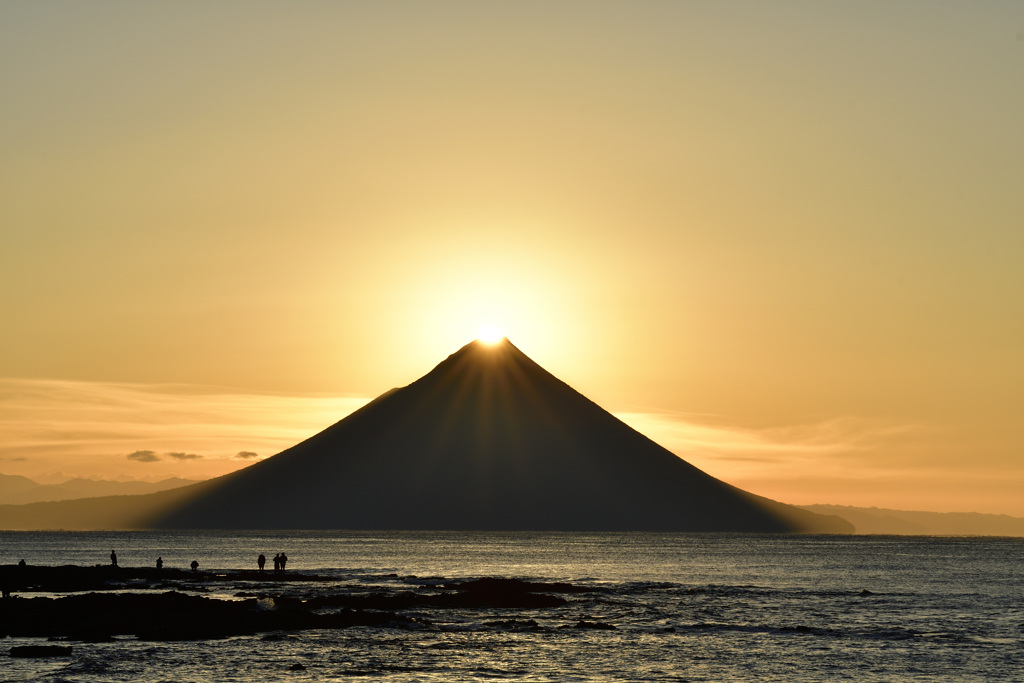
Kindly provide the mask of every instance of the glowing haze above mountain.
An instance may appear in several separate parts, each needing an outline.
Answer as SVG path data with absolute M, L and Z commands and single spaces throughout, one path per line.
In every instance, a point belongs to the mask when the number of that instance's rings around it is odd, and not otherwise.
M 842 3 L 307 3 L 294 4 L 78 2 L 0 4 L 0 200 L 4 213 L 0 241 L 0 472 L 53 481 L 72 476 L 153 479 L 218 475 L 277 452 L 423 371 L 491 326 L 558 377 L 710 474 L 781 501 L 1024 514 L 1024 291 L 1022 197 L 1024 19 L 1018 4 Z

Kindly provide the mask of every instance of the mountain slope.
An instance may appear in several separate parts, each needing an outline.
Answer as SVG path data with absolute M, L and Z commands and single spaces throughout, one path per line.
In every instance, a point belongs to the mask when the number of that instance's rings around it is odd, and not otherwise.
M 202 494 L 151 522 L 154 526 L 172 528 L 277 528 L 654 530 L 788 532 L 793 531 L 850 532 L 849 524 L 748 494 L 706 474 L 641 435 L 551 375 L 506 340 L 493 347 L 473 341 L 413 384 L 390 392 L 317 435 L 273 457 L 215 481 Z

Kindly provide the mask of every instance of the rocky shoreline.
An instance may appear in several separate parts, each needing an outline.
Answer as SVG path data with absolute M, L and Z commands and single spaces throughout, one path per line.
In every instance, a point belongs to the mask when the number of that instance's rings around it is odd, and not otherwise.
M 187 586 L 195 587 L 233 581 L 256 581 L 270 583 L 320 582 L 331 580 L 326 577 L 296 572 L 273 573 L 269 571 L 237 570 L 222 572 L 194 571 L 173 568 L 135 567 L 125 567 L 106 564 L 90 566 L 67 565 L 61 566 L 27 565 L 0 565 L 0 584 L 7 590 L 18 592 L 69 592 L 123 590 L 129 587 L 153 588 Z
M 170 569 L 114 567 L 109 565 L 48 567 L 7 565 L 0 568 L 6 588 L 15 594 L 0 601 L 0 637 L 42 637 L 63 641 L 102 642 L 126 635 L 145 640 L 197 640 L 282 631 L 349 628 L 356 626 L 411 628 L 430 623 L 421 613 L 423 609 L 544 609 L 566 605 L 566 594 L 595 591 L 566 583 L 529 582 L 510 578 L 481 578 L 394 592 L 359 593 L 335 587 L 301 597 L 282 594 L 288 584 L 329 581 L 323 576 L 294 572 L 277 574 L 248 571 L 198 572 Z M 227 599 L 191 594 L 232 582 L 243 582 L 248 588 Z M 25 593 L 69 593 L 65 595 L 25 597 Z M 415 616 L 404 613 L 414 609 Z

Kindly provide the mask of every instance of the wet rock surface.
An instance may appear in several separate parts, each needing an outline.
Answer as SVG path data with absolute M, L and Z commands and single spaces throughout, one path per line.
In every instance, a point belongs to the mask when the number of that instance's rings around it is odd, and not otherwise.
M 71 646 L 43 645 L 31 645 L 27 646 L 18 646 L 10 648 L 10 657 L 30 658 L 53 657 L 60 657 L 71 656 L 73 649 Z
M 294 572 L 277 573 L 242 570 L 224 572 L 191 571 L 186 569 L 143 567 L 124 567 L 109 565 L 81 566 L 75 565 L 54 566 L 33 565 L 0 565 L 0 579 L 5 589 L 14 592 L 34 591 L 63 592 L 122 590 L 127 587 L 136 588 L 164 588 L 174 585 L 201 585 L 243 580 L 271 583 L 321 582 L 329 580 L 319 575 Z
M 222 600 L 170 591 L 156 594 L 116 594 L 90 593 L 58 597 L 12 598 L 2 602 L 4 621 L 0 633 L 5 636 L 30 636 L 92 641 L 116 636 L 133 635 L 145 640 L 185 640 L 218 638 L 281 630 L 302 630 L 316 628 L 344 628 L 359 625 L 393 624 L 410 620 L 395 614 L 349 610 L 322 615 L 296 605 L 262 610 L 256 599 L 240 601 Z
M 0 601 L 0 636 L 41 637 L 98 643 L 123 636 L 156 641 L 213 639 L 239 635 L 314 629 L 335 629 L 362 626 L 413 628 L 429 623 L 420 612 L 408 616 L 404 611 L 431 609 L 490 609 L 529 610 L 557 608 L 567 604 L 566 594 L 598 591 L 565 583 L 532 582 L 508 578 L 483 578 L 442 583 L 394 592 L 361 593 L 332 586 L 328 592 L 306 591 L 302 596 L 281 594 L 288 584 L 327 580 L 315 575 L 244 572 L 205 573 L 168 569 L 66 566 L 62 567 L 3 566 L 8 586 L 18 593 Z M 228 586 L 241 581 L 252 589 L 234 593 L 235 599 L 214 598 L 197 593 Z M 65 595 L 29 597 L 34 593 L 69 593 Z M 537 627 L 533 620 L 523 620 L 527 628 Z
M 558 607 L 567 604 L 567 599 L 556 594 L 596 592 L 596 589 L 584 588 L 565 583 L 530 582 L 517 579 L 488 577 L 443 584 L 440 591 L 428 593 L 411 591 L 396 593 L 375 593 L 366 595 L 337 594 L 311 598 L 305 602 L 316 607 L 345 607 L 355 609 L 401 609 L 424 608 L 516 608 L 521 609 Z

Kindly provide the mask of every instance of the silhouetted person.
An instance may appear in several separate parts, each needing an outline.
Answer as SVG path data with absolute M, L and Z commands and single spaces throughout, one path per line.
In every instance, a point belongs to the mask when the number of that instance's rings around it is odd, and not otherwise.
M 156 568 L 158 571 L 163 569 L 162 568 L 163 564 L 162 557 L 158 557 L 156 561 Z
M 118 564 L 117 560 L 117 556 L 114 550 L 112 548 L 110 555 L 111 565 L 116 568 Z
M 199 566 L 199 564 L 197 560 L 193 560 L 190 565 L 193 572 L 196 572 Z
M 19 567 L 23 568 L 27 566 L 26 563 L 27 562 L 23 559 L 21 559 L 18 564 Z
M 261 553 L 257 559 L 258 568 L 260 573 L 264 573 L 264 568 L 266 561 L 265 555 Z
M 276 554 L 274 558 L 274 573 L 280 573 L 281 570 L 280 565 L 281 565 L 280 558 L 280 554 Z
M 285 553 L 280 553 L 280 568 L 283 574 L 286 568 L 287 557 Z

